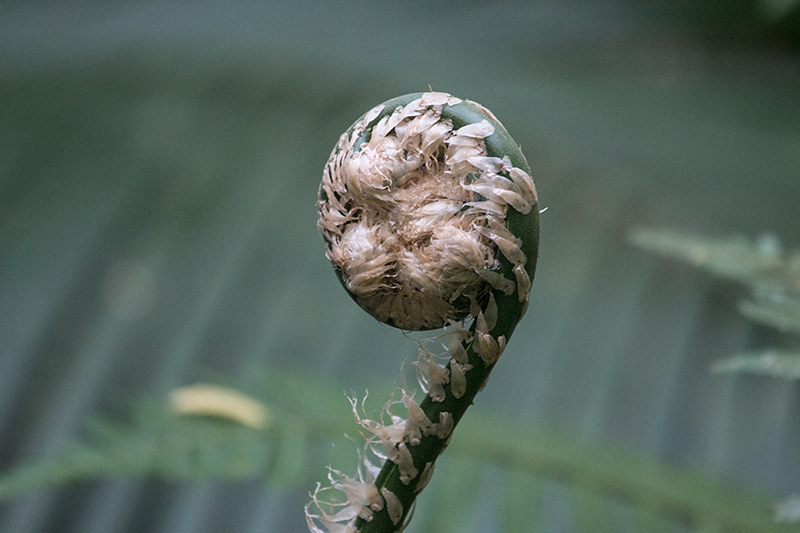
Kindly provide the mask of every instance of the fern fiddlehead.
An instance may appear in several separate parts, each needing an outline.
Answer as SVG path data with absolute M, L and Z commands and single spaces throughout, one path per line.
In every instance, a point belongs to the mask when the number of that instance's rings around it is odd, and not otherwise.
M 350 400 L 357 420 L 368 438 L 357 480 L 331 469 L 331 486 L 344 492 L 342 501 L 323 502 L 319 485 L 306 512 L 311 532 L 385 532 L 401 530 L 414 501 L 432 475 L 434 462 L 447 445 L 454 428 L 485 382 L 527 307 L 538 254 L 539 212 L 536 191 L 522 150 L 492 113 L 479 104 L 443 93 L 407 94 L 375 107 L 360 118 L 340 138 L 325 167 L 319 193 L 319 226 L 327 246 L 327 255 L 347 293 L 377 320 L 402 329 L 416 331 L 443 328 L 447 361 L 442 364 L 421 345 L 418 366 L 425 397 L 420 404 L 404 389 L 401 396 L 407 415 L 405 419 L 388 412 L 388 422 L 360 417 L 356 400 Z

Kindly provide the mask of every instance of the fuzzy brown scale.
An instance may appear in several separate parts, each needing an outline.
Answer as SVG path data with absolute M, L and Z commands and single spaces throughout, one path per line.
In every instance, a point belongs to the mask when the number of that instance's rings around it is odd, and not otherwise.
M 468 299 L 482 299 L 488 291 L 487 281 L 478 273 L 498 269 L 497 245 L 477 228 L 503 222 L 498 215 L 481 208 L 481 195 L 469 189 L 480 169 L 469 163 L 469 158 L 487 155 L 483 139 L 494 132 L 494 127 L 486 121 L 457 129 L 441 116 L 442 106 L 412 103 L 396 109 L 373 124 L 367 120 L 375 114 L 371 112 L 341 138 L 326 167 L 320 189 L 320 227 L 328 245 L 327 254 L 345 287 L 358 304 L 379 320 L 406 330 L 422 330 L 439 328 L 449 321 L 466 317 Z

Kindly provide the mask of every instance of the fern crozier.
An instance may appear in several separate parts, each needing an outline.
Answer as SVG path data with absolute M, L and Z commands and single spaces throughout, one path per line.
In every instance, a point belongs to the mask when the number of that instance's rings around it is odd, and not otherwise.
M 443 328 L 444 352 L 436 353 L 420 342 L 416 376 L 426 397 L 419 403 L 404 385 L 400 390 L 401 401 L 389 401 L 378 419 L 368 418 L 354 397 L 350 399 L 355 417 L 366 439 L 356 481 L 332 469 L 329 482 L 344 495 L 328 500 L 319 497 L 328 489 L 316 488 L 306 514 L 311 533 L 334 532 L 401 531 L 416 497 L 429 482 L 437 458 L 453 436 L 453 430 L 503 352 L 509 337 L 527 308 L 538 250 L 538 199 L 530 171 L 520 149 L 494 115 L 480 105 L 445 94 L 432 92 L 402 96 L 371 109 L 341 136 L 324 169 L 318 204 L 318 225 L 326 243 L 326 254 L 348 294 L 378 321 L 406 330 L 416 331 Z M 393 413 L 401 404 L 406 417 Z

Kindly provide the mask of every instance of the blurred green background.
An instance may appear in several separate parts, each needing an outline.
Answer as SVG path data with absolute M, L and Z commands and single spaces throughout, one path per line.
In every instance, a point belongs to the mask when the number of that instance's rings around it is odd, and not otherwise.
M 526 151 L 543 206 L 540 261 L 528 313 L 471 412 L 528 426 L 551 428 L 589 445 L 627 449 L 779 500 L 800 491 L 800 389 L 797 382 L 709 373 L 711 362 L 748 347 L 794 342 L 768 328 L 749 323 L 736 312 L 737 288 L 632 248 L 626 237 L 632 226 L 665 227 L 712 235 L 772 233 L 788 246 L 800 245 L 800 9 L 797 2 L 590 2 L 586 1 L 504 2 L 231 1 L 233 2 L 6 2 L 0 9 L 0 472 L 59 452 L 80 439 L 93 418 L 123 418 L 127 404 L 142 395 L 160 399 L 176 386 L 215 379 L 249 391 L 271 374 L 289 372 L 340 391 L 386 390 L 417 350 L 400 332 L 376 323 L 352 303 L 335 279 L 316 228 L 315 201 L 321 170 L 340 133 L 373 105 L 401 94 L 431 88 L 480 102 L 494 112 Z M 87 481 L 64 488 L 40 490 L 0 502 L 0 530 L 11 532 L 207 531 L 280 532 L 305 530 L 302 508 L 333 455 L 329 442 L 321 442 L 290 481 L 278 487 L 260 480 L 183 482 L 148 479 Z M 502 499 L 518 473 L 498 464 L 445 456 L 407 531 L 516 532 L 529 514 L 531 531 L 594 531 L 571 503 L 569 485 L 552 480 L 524 481 L 536 491 L 517 495 L 523 519 L 504 517 Z M 589 502 L 614 531 L 642 530 L 633 510 L 620 504 Z M 353 474 L 356 446 L 342 439 L 353 462 L 333 465 Z M 694 527 L 671 522 L 658 531 L 695 531 Z M 447 508 L 436 505 L 437 491 L 451 495 Z

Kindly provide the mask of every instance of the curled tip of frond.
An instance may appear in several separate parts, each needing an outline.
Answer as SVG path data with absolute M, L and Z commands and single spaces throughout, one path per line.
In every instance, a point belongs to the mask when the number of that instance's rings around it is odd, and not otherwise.
M 380 321 L 407 330 L 435 329 L 466 316 L 470 312 L 469 300 L 482 299 L 490 289 L 499 289 L 507 294 L 530 287 L 518 275 L 516 281 L 499 272 L 501 256 L 516 266 L 528 262 L 519 240 L 505 228 L 509 208 L 527 214 L 537 202 L 535 187 L 529 173 L 513 164 L 508 156 L 498 157 L 489 154 L 486 143 L 500 125 L 485 108 L 444 93 L 429 92 L 393 108 L 382 103 L 371 110 L 341 137 L 325 167 L 319 194 L 319 226 L 328 245 L 327 254 L 347 290 L 362 307 Z M 472 106 L 488 118 L 456 127 L 449 110 L 459 106 Z

